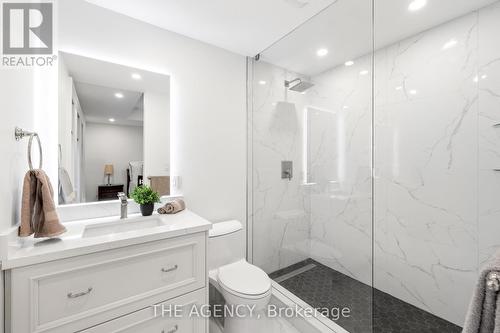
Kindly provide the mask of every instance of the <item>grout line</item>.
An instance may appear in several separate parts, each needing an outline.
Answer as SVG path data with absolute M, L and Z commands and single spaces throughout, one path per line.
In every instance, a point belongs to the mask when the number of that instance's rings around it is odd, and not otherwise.
M 309 264 L 305 266 L 297 269 L 293 271 L 280 276 L 274 279 L 277 283 L 281 283 L 282 282 L 298 275 L 305 272 L 310 270 L 316 267 L 316 265 L 314 264 Z

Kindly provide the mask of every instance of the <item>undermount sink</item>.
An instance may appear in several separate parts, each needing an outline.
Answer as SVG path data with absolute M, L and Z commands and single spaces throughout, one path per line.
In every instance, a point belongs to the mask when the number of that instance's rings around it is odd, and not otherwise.
M 164 225 L 164 222 L 158 217 L 152 216 L 150 217 L 143 217 L 132 219 L 126 219 L 90 225 L 87 225 L 84 230 L 82 237 L 84 238 L 101 236 L 126 232 L 156 227 Z

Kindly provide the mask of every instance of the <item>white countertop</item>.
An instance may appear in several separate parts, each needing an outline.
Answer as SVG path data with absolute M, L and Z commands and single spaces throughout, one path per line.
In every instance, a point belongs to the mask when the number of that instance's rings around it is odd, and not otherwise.
M 65 224 L 67 232 L 58 238 L 50 239 L 18 238 L 17 233 L 17 228 L 13 228 L 9 233 L 0 235 L 0 245 L 6 257 L 1 257 L 1 269 L 5 270 L 30 265 L 107 250 L 153 241 L 206 231 L 210 229 L 212 223 L 188 210 L 171 215 L 153 215 L 153 217 L 161 219 L 161 225 L 123 232 L 106 234 L 101 236 L 84 237 L 84 228 L 110 222 L 125 223 L 132 221 L 140 221 L 140 214 L 130 214 L 129 219 L 121 220 L 116 216 L 69 222 Z

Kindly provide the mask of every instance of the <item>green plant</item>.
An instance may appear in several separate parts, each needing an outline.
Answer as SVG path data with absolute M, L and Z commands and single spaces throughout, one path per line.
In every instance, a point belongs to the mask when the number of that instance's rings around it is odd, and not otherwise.
M 138 186 L 132 191 L 131 196 L 135 202 L 141 205 L 151 204 L 155 203 L 160 202 L 160 197 L 158 193 L 158 192 L 152 190 L 149 186 L 145 185 L 141 185 L 143 186 Z

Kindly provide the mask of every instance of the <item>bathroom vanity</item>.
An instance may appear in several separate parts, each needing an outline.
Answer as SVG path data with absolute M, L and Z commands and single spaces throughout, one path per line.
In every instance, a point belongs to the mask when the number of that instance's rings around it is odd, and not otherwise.
M 133 216 L 125 220 L 120 220 L 115 217 L 98 218 L 67 223 L 68 232 L 59 239 L 41 241 L 32 239 L 19 240 L 14 230 L 0 237 L 0 244 L 7 255 L 2 261 L 5 283 L 5 312 L 6 332 L 24 333 L 33 332 L 133 332 L 194 333 L 207 332 L 207 320 L 197 317 L 172 318 L 167 312 L 169 305 L 181 305 L 188 312 L 193 305 L 208 304 L 208 289 L 206 256 L 207 236 L 211 223 L 188 210 L 174 215 Z

